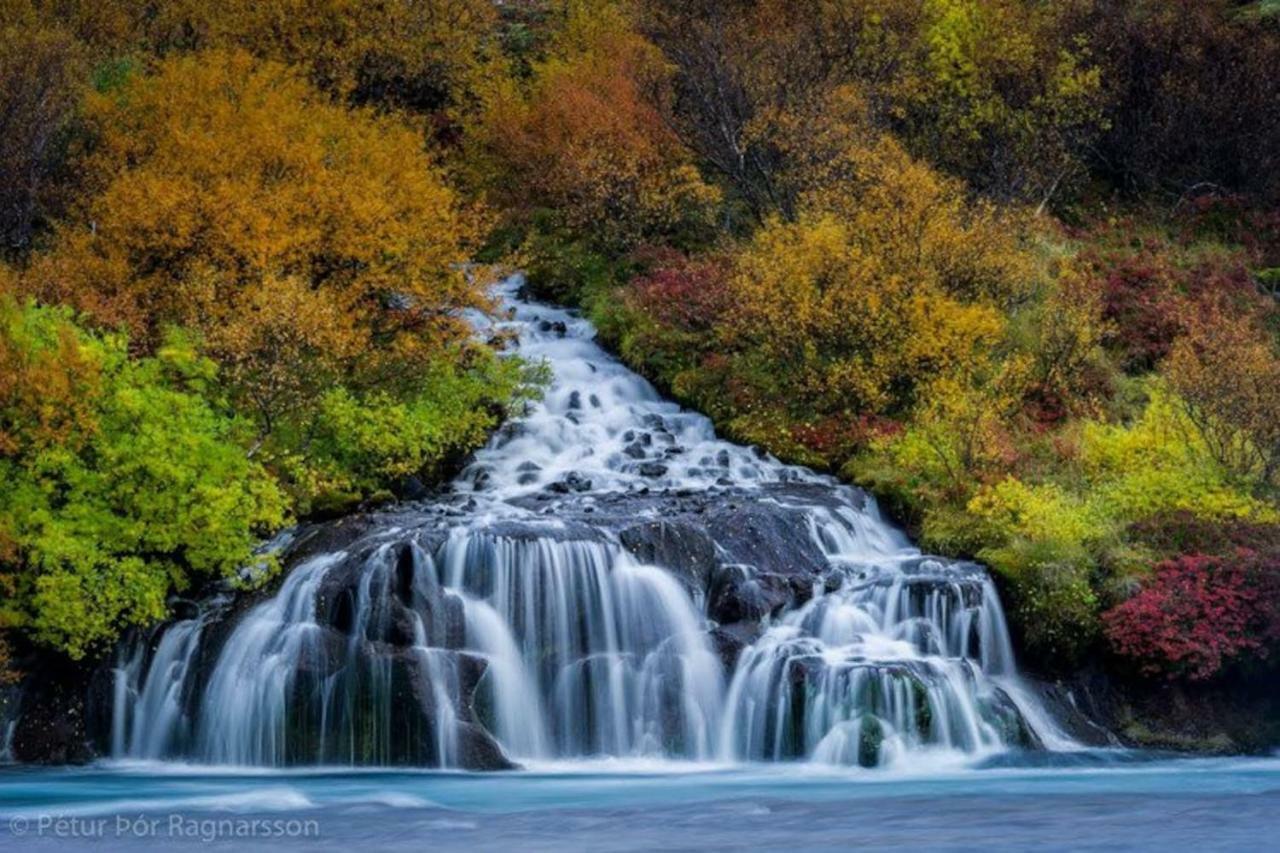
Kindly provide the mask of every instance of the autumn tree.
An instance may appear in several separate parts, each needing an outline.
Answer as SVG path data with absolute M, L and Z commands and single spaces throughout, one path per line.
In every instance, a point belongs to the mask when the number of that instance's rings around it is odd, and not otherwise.
M 101 60 L 139 53 L 159 57 L 207 49 L 244 50 L 261 58 L 295 66 L 318 88 L 357 104 L 374 104 L 435 114 L 443 127 L 453 122 L 448 113 L 468 106 L 481 79 L 495 70 L 498 37 L 496 11 L 492 3 L 481 0 L 394 0 L 373 4 L 352 0 L 177 0 L 156 4 L 140 4 L 123 0 L 34 0 L 43 18 L 67 26 Z
M 1130 661 L 1143 675 L 1201 681 L 1215 677 L 1237 663 L 1268 658 L 1280 636 L 1280 614 L 1275 603 L 1280 592 L 1280 555 L 1240 548 L 1222 555 L 1191 554 L 1161 563 L 1154 568 L 1153 576 L 1138 594 L 1104 614 L 1107 636 L 1117 653 Z
M 1084 173 L 1084 157 L 1105 124 L 1101 71 L 1087 38 L 1073 39 L 1067 33 L 1062 4 L 1004 0 L 925 0 L 923 20 L 915 49 L 916 61 L 892 89 L 903 118 L 903 131 L 912 149 L 941 167 L 968 180 L 976 188 L 1002 200 L 1022 200 L 1046 208 L 1065 181 Z
M 202 32 L 199 46 L 237 47 L 277 61 L 306 68 L 313 82 L 325 89 L 342 93 L 358 104 L 382 104 L 436 113 L 466 105 L 492 56 L 496 42 L 494 4 L 480 0 L 394 0 L 373 5 L 355 0 L 232 0 L 221 4 L 196 4 Z
M 478 185 L 509 210 L 547 209 L 554 212 L 554 226 L 590 235 L 593 241 L 616 252 L 649 239 L 670 238 L 690 229 L 705 228 L 715 197 L 658 114 L 649 96 L 664 85 L 666 65 L 660 52 L 636 32 L 622 6 L 607 0 L 574 0 L 545 61 L 534 64 L 532 81 L 508 80 L 490 90 L 483 116 L 472 130 Z
M 1020 1 L 930 0 L 918 3 L 859 0 L 784 2 L 777 0 L 743 0 L 733 3 L 682 3 L 652 0 L 643 4 L 645 26 L 677 69 L 670 119 L 686 144 L 728 181 L 758 218 L 772 212 L 794 215 L 794 189 L 784 180 L 790 157 L 770 131 L 776 115 L 806 109 L 843 85 L 861 90 L 876 128 L 896 131 L 912 152 L 970 182 L 974 188 L 1000 199 L 1048 203 L 1062 183 L 1081 169 L 1081 157 L 1103 124 L 1099 72 L 1085 45 L 1071 40 L 1054 5 Z
M 485 304 L 478 286 L 461 271 L 475 226 L 417 136 L 395 119 L 335 104 L 292 70 L 239 53 L 214 52 L 168 59 L 150 76 L 134 76 L 89 98 L 84 111 L 96 143 L 80 164 L 90 189 L 58 230 L 53 251 L 36 259 L 25 278 L 30 294 L 73 306 L 102 327 L 126 329 L 137 352 L 154 353 L 172 325 L 190 329 L 220 364 L 237 407 L 254 416 L 261 444 L 283 439 L 292 448 L 306 445 L 306 424 L 322 392 L 339 384 L 361 393 L 413 394 L 436 362 L 466 364 L 470 330 L 460 312 Z
M 465 333 L 456 311 L 478 304 L 479 294 L 458 269 L 472 226 L 413 133 L 392 120 L 333 106 L 284 66 L 258 62 L 241 53 L 214 53 L 165 61 L 155 76 L 134 76 L 120 88 L 94 94 L 85 106 L 97 143 L 81 164 L 93 187 L 59 231 L 56 249 L 36 265 L 29 278 L 39 294 L 73 305 L 104 325 L 127 328 L 142 347 L 153 348 L 166 324 L 185 325 L 218 336 L 236 321 L 267 309 L 245 300 L 262 287 L 286 302 L 308 296 L 312 309 L 330 312 L 312 323 L 295 303 L 292 323 L 321 336 L 349 335 L 373 345 L 372 350 L 441 345 Z M 330 336 L 324 349 L 352 352 Z
M 0 303 L 3 307 L 4 333 L 0 338 L 0 428 L 0 454 L 11 456 L 40 452 L 59 446 L 75 446 L 76 437 L 92 429 L 94 421 L 92 403 L 100 383 L 100 363 L 82 347 L 78 331 L 69 323 L 43 323 L 44 317 L 20 311 L 7 271 L 0 267 Z
M 1272 488 L 1280 484 L 1280 358 L 1274 338 L 1258 325 L 1257 314 L 1232 306 L 1202 302 L 1190 307 L 1186 333 L 1174 345 L 1165 367 L 1171 381 L 1182 397 L 1187 415 L 1216 460 L 1240 477 Z
M 773 220 L 760 231 L 742 255 L 732 285 L 731 308 L 718 327 L 726 348 L 754 366 L 748 373 L 774 389 L 767 396 L 818 412 L 901 414 L 909 410 L 922 383 L 961 374 L 986 361 L 1004 335 L 1004 309 L 1025 294 L 1030 270 L 1016 240 L 1016 229 L 987 207 L 966 205 L 961 189 L 906 153 L 891 139 L 852 132 L 848 145 L 823 160 L 815 189 L 800 195 L 801 211 L 796 222 Z
M 41 22 L 27 0 L 5 0 L 0 3 L 0 251 L 13 252 L 28 249 L 39 225 L 57 210 L 61 187 L 57 179 L 84 73 L 84 56 L 71 34 L 64 29 Z
M 728 3 L 654 0 L 641 4 L 643 27 L 674 67 L 671 97 L 665 102 L 668 121 L 680 140 L 728 185 L 757 221 L 775 212 L 789 217 L 795 214 L 795 194 L 778 173 L 787 167 L 786 152 L 779 150 L 769 130 L 786 115 L 820 100 L 830 88 L 850 79 L 863 39 L 880 40 L 863 2 L 841 2 L 832 4 L 737 0 Z M 900 16 L 891 14 L 890 27 Z
M 1031 370 L 1027 378 L 1026 401 L 1036 422 L 1047 426 L 1075 415 L 1097 414 L 1110 389 L 1109 366 L 1102 345 L 1115 328 L 1104 319 L 1104 301 L 1102 289 L 1094 279 L 1067 260 L 1058 265 L 1057 274 L 1045 277 L 1044 289 L 1023 323 L 1030 337 L 1022 346 L 1032 354 Z

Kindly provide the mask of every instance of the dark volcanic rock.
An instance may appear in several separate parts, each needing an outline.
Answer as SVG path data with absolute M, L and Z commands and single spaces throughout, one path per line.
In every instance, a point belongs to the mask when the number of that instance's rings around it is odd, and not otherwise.
M 484 659 L 462 652 L 433 651 L 429 654 L 444 656 L 443 666 L 438 667 L 454 682 L 445 686 L 454 696 L 463 716 L 456 727 L 459 766 L 472 770 L 504 770 L 516 767 L 504 754 L 493 736 L 474 720 L 474 693 L 487 665 Z M 408 697 L 393 697 L 394 707 L 400 706 L 417 712 L 433 735 L 441 722 L 434 718 L 435 686 L 427 675 L 427 668 L 415 659 L 396 658 L 396 666 L 402 667 L 409 686 L 412 701 L 405 701 Z M 409 764 L 438 764 L 440 756 L 434 755 L 434 740 L 428 747 L 417 738 L 406 745 L 405 753 L 418 759 L 402 762 Z
M 375 515 L 362 513 L 331 521 L 307 524 L 300 527 L 281 558 L 282 562 L 296 564 L 315 556 L 343 550 L 378 528 L 378 522 Z
M 743 650 L 757 639 L 763 630 L 758 622 L 739 622 L 714 628 L 710 634 L 711 643 L 726 673 L 732 673 Z
M 501 747 L 491 734 L 480 725 L 469 722 L 458 723 L 458 764 L 465 768 L 478 771 L 494 771 L 515 769 L 519 767 L 503 753 Z
M 297 670 L 299 674 L 326 678 L 341 670 L 347 663 L 350 646 L 350 638 L 334 628 L 321 627 L 316 634 L 308 638 L 308 642 L 304 645 L 298 660 Z
M 698 592 L 705 592 L 718 565 L 715 543 L 703 527 L 683 520 L 670 521 L 650 521 L 625 528 L 618 533 L 621 542 L 639 561 L 665 568 L 684 580 Z
M 34 672 L 22 683 L 11 745 L 14 760 L 25 763 L 47 765 L 86 763 L 96 757 L 87 725 L 86 705 L 89 697 L 86 687 L 92 676 L 87 669 L 66 664 L 59 665 L 50 661 L 51 665 Z
M 358 626 L 363 628 L 362 640 L 404 648 L 417 644 L 419 626 L 430 643 L 444 645 L 462 636 L 464 625 L 460 602 L 444 593 L 424 563 L 425 555 L 415 543 L 396 544 L 393 553 L 385 555 L 377 549 L 354 555 L 328 570 L 320 583 L 316 598 L 317 620 L 342 634 L 350 635 Z M 383 562 L 388 559 L 393 562 L 388 566 Z M 356 618 L 363 608 L 363 618 Z
M 757 621 L 778 613 L 793 600 L 793 592 L 791 582 L 786 576 L 767 572 L 759 572 L 746 565 L 729 565 L 721 568 L 713 579 L 708 600 L 708 615 L 714 620 L 722 624 L 744 621 Z
M 592 481 L 575 472 L 571 472 L 560 480 L 547 486 L 548 491 L 558 494 L 580 493 L 589 491 L 592 487 Z
M 416 476 L 411 475 L 404 478 L 397 483 L 394 492 L 399 499 L 407 501 L 416 501 L 425 499 L 430 496 L 431 490 Z
M 810 536 L 807 525 L 798 521 L 800 513 L 789 513 L 775 506 L 731 502 L 710 508 L 706 523 L 723 555 L 725 562 L 751 565 L 763 571 L 783 575 L 799 575 L 814 579 L 829 568 L 826 557 Z

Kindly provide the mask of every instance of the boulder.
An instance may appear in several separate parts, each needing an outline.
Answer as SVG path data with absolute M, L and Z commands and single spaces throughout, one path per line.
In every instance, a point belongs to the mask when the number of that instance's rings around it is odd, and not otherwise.
M 662 567 L 684 580 L 690 588 L 700 593 L 706 593 L 711 578 L 719 564 L 714 541 L 703 527 L 685 520 L 643 522 L 624 528 L 619 533 L 619 539 L 623 546 L 641 562 Z
M 656 462 L 645 462 L 640 464 L 637 470 L 641 476 L 649 478 L 660 478 L 665 476 L 669 470 L 666 465 Z

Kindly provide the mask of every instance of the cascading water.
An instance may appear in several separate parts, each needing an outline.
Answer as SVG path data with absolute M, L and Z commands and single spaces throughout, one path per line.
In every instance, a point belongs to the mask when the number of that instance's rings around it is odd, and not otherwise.
M 712 725 L 718 716 L 721 678 L 719 663 L 708 646 L 702 619 L 678 581 L 660 569 L 639 564 L 618 546 L 610 542 L 515 538 L 459 531 L 443 547 L 446 586 L 466 593 L 467 635 L 485 655 L 494 674 L 488 696 L 495 709 L 494 734 L 518 757 L 679 753 L 701 758 L 710 756 Z
M 671 404 L 595 344 L 590 324 L 566 312 L 522 301 L 517 277 L 500 286 L 501 319 L 476 318 L 483 331 L 510 333 L 521 356 L 550 365 L 554 380 L 543 401 L 503 427 L 444 495 L 363 518 L 352 534 L 316 527 L 317 541 L 343 540 L 338 547 L 307 547 L 307 533 L 284 556 L 295 564 L 275 596 L 246 607 L 223 601 L 123 649 L 116 675 L 111 746 L 117 757 L 174 758 L 233 764 L 401 764 L 482 768 L 522 761 L 594 756 L 656 756 L 694 760 L 805 760 L 871 766 L 907 761 L 928 749 L 974 756 L 1011 748 L 1062 745 L 1050 721 L 1020 689 L 998 597 L 981 567 L 925 557 L 880 517 L 870 498 L 830 479 L 716 438 L 709 420 Z

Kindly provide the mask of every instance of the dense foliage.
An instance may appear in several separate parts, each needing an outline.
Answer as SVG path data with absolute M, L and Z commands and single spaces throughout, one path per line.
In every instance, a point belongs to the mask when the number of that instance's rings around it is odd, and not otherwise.
M 1047 670 L 1067 670 L 1105 648 L 1146 674 L 1162 654 L 1171 672 L 1207 678 L 1221 669 L 1134 633 L 1134 620 L 1160 632 L 1152 611 L 1176 563 L 1212 590 L 1240 564 L 1234 551 L 1201 557 L 1154 547 L 1133 532 L 1146 521 L 1180 513 L 1209 525 L 1280 525 L 1276 491 L 1280 326 L 1274 295 L 1280 243 L 1269 157 L 1280 149 L 1274 86 L 1280 30 L 1269 10 L 1229 3 L 1067 2 L 679 2 L 570 3 L 564 18 L 544 21 L 543 52 L 479 112 L 482 182 L 506 213 L 495 246 L 519 245 L 536 289 L 584 305 L 625 359 L 737 437 L 798 461 L 829 467 L 872 489 L 935 550 L 982 558 L 996 570 L 1029 660 Z M 1220 650 L 1222 667 L 1264 655 L 1271 640 L 1234 641 L 1232 623 L 1192 609 L 1199 642 Z M 655 185 L 685 186 L 692 165 L 708 189 L 689 195 L 712 209 L 693 218 L 652 218 Z
M 170 588 L 185 589 L 197 578 L 229 575 L 248 561 L 257 535 L 282 523 L 286 505 L 282 493 L 261 465 L 248 458 L 240 445 L 249 426 L 219 403 L 216 366 L 175 334 L 152 357 L 131 360 L 122 337 L 97 338 L 78 329 L 64 310 L 19 305 L 10 299 L 0 305 L 0 361 L 5 379 L 0 395 L 0 474 L 6 486 L 0 496 L 0 555 L 5 565 L 23 567 L 0 575 L 7 593 L 0 619 L 6 627 L 27 627 L 35 637 L 79 656 L 124 624 L 143 624 L 163 617 Z
M 1064 670 L 1102 654 L 1119 672 L 1207 681 L 1274 660 L 1274 544 L 1280 525 L 1280 170 L 1280 19 L 1274 4 L 1211 0 L 538 0 L 160 2 L 0 0 L 0 234 L 9 260 L 0 356 L 0 464 L 13 472 L 0 520 L 6 625 L 76 654 L 163 610 L 165 596 L 245 562 L 255 536 L 292 515 L 339 510 L 412 478 L 431 479 L 477 442 L 528 388 L 524 369 L 469 338 L 460 313 L 486 304 L 462 263 L 473 257 L 524 266 L 537 293 L 582 306 L 625 360 L 740 439 L 865 484 L 933 550 L 986 560 L 1002 586 L 1026 656 L 1043 670 Z M 204 485 L 217 521 L 168 498 Z M 155 447 L 190 446 L 169 469 L 147 467 Z M 146 508 L 118 490 L 146 489 Z M 85 595 L 115 603 L 87 612 Z
M 528 392 L 537 376 L 474 339 L 463 313 L 488 307 L 480 278 L 465 267 L 485 216 L 450 187 L 438 145 L 441 130 L 479 82 L 485 60 L 471 50 L 490 35 L 493 9 L 485 3 L 385 4 L 369 15 L 356 3 L 231 4 L 47 4 L 6 1 L 3 110 L 7 169 L 3 226 L 14 263 L 0 275 L 0 557 L 0 631 L 80 657 L 101 651 L 123 628 L 163 618 L 170 599 L 212 579 L 267 578 L 270 572 L 241 573 L 261 538 L 301 515 L 333 512 L 437 481 Z
M 1186 555 L 1156 566 L 1152 580 L 1140 593 L 1105 614 L 1108 636 L 1119 653 L 1138 662 L 1146 674 L 1184 675 L 1195 681 L 1217 675 L 1224 665 L 1250 652 L 1266 657 L 1280 632 L 1276 601 L 1280 593 L 1280 566 L 1274 555 L 1262 556 L 1246 548 L 1221 556 Z

